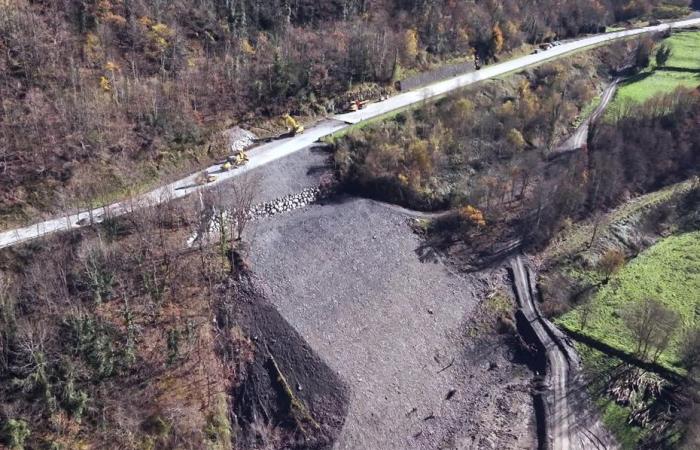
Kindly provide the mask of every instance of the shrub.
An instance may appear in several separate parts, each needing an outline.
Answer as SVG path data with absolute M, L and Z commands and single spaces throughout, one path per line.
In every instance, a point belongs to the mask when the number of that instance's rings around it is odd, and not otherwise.
M 117 349 L 112 335 L 113 331 L 105 323 L 93 316 L 85 314 L 70 317 L 64 320 L 64 325 L 67 332 L 68 342 L 73 354 L 80 356 L 93 370 L 96 377 L 101 378 L 106 378 L 114 375 L 120 362 L 120 353 Z
M 615 249 L 608 249 L 602 256 L 598 262 L 597 267 L 599 272 L 605 277 L 605 281 L 607 282 L 611 276 L 618 272 L 621 269 L 625 262 L 625 254 L 621 250 Z
M 27 422 L 21 419 L 9 419 L 2 428 L 2 433 L 3 439 L 10 449 L 15 450 L 22 450 L 28 437 L 30 436 L 31 432 Z

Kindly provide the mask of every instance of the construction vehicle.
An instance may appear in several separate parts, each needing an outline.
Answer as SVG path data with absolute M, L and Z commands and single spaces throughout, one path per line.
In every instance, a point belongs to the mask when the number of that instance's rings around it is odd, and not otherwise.
M 246 153 L 242 151 L 236 152 L 236 154 L 229 156 L 221 167 L 221 171 L 225 172 L 230 170 L 233 168 L 241 167 L 247 163 L 249 159 Z
M 196 177 L 195 182 L 199 185 L 203 185 L 214 182 L 218 179 L 215 175 L 210 174 L 206 171 L 205 171 L 201 173 Z
M 355 112 L 359 110 L 364 108 L 370 101 L 368 100 L 360 101 L 362 100 L 352 100 L 348 105 L 346 109 L 346 112 Z
M 294 136 L 300 134 L 304 132 L 304 127 L 300 124 L 289 114 L 286 114 L 281 117 L 287 129 L 287 136 Z

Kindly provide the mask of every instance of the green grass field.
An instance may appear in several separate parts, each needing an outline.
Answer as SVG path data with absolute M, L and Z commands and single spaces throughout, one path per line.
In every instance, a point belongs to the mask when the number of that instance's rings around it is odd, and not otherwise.
M 633 78 L 620 86 L 614 100 L 609 107 L 607 117 L 616 117 L 615 112 L 624 105 L 633 102 L 641 103 L 658 94 L 670 92 L 681 86 L 693 88 L 700 85 L 700 31 L 692 32 L 679 32 L 664 40 L 665 44 L 670 46 L 672 50 L 671 56 L 664 67 L 657 67 L 653 57 L 649 67 Z
M 627 331 L 620 314 L 628 304 L 649 297 L 656 299 L 679 314 L 683 330 L 698 325 L 699 320 L 696 313 L 700 308 L 700 237 L 700 230 L 666 238 L 650 248 L 629 263 L 603 287 L 599 290 L 591 301 L 590 310 L 585 327 L 581 329 L 581 308 L 575 309 L 561 317 L 558 321 L 570 329 L 578 331 L 616 348 L 632 353 L 634 349 L 634 342 Z M 682 333 L 680 329 L 668 349 L 661 356 L 658 361 L 673 371 L 682 372 L 678 365 L 679 349 Z

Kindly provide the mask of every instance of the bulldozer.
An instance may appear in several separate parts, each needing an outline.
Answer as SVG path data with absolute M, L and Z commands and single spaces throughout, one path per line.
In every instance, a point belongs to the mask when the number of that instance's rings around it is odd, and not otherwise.
M 233 155 L 229 156 L 221 167 L 221 171 L 225 172 L 230 170 L 233 168 L 241 167 L 247 163 L 249 159 L 246 153 L 241 151 Z
M 304 127 L 300 124 L 289 114 L 286 114 L 281 117 L 284 123 L 287 128 L 287 132 L 286 135 L 291 137 L 300 134 L 304 132 Z
M 196 184 L 201 185 L 199 186 L 211 183 L 217 180 L 219 178 L 216 176 L 211 174 L 206 171 L 204 171 L 197 175 L 197 176 L 195 180 Z

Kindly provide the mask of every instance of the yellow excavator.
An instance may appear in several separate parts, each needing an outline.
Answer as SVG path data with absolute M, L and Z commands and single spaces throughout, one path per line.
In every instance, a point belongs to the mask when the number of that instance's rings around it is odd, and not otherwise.
M 282 117 L 284 124 L 287 128 L 287 136 L 294 136 L 300 134 L 304 132 L 304 127 L 295 120 L 292 116 L 288 114 L 284 114 Z
M 221 170 L 225 172 L 238 167 L 245 165 L 249 159 L 246 153 L 242 151 L 235 154 L 228 157 L 225 163 L 221 165 Z

